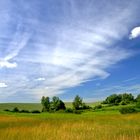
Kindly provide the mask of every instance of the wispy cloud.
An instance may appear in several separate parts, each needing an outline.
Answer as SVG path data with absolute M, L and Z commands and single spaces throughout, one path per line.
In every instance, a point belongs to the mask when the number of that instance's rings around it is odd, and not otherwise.
M 0 68 L 5 68 L 3 67 L 9 68 L 13 68 L 17 67 L 17 63 L 15 62 L 10 62 L 15 58 L 26 45 L 27 44 L 29 39 L 30 39 L 31 33 L 29 33 L 26 31 L 27 32 L 22 32 L 21 29 L 23 25 L 21 25 L 21 23 L 17 25 L 16 33 L 11 37 L 11 40 L 13 41 L 9 41 L 6 49 L 5 50 L 5 51 L 2 57 L 0 55 Z M 22 22 L 21 20 L 20 22 Z
M 5 91 L 5 98 L 13 95 L 20 96 L 20 93 L 28 95 L 32 98 L 39 98 L 43 95 L 51 95 L 62 94 L 67 89 L 78 86 L 92 79 L 100 78 L 103 79 L 107 78 L 110 74 L 107 70 L 117 63 L 133 55 L 132 51 L 118 45 L 118 42 L 128 33 L 132 22 L 132 17 L 137 12 L 133 9 L 138 5 L 134 5 L 130 2 L 123 2 L 121 7 L 120 5 L 120 1 L 116 2 L 108 2 L 106 7 L 102 7 L 99 2 L 90 2 L 85 1 L 81 2 L 72 0 L 63 2 L 55 3 L 57 1 L 46 1 L 46 7 L 43 1 L 35 2 L 21 1 L 14 4 L 7 5 L 11 12 L 7 11 L 7 20 L 4 20 L 2 25 L 5 29 L 5 39 L 1 39 L 1 43 L 5 45 L 0 50 L 0 51 L 5 53 L 0 53 L 0 63 L 2 79 L 5 79 L 6 82 L 10 83 L 10 87 L 8 86 L 6 90 L 0 91 L 0 94 Z M 7 70 L 6 75 L 3 67 L 10 68 L 16 68 L 13 70 Z M 12 91 L 9 94 L 8 91 Z M 99 14 L 99 9 L 101 10 Z

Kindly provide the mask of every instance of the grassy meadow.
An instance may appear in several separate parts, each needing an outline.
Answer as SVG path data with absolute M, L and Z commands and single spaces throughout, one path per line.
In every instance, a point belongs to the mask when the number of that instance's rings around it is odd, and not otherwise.
M 36 107 L 37 105 L 39 110 L 41 108 L 40 104 L 0 104 L 0 140 L 54 140 L 58 139 L 63 140 L 140 140 L 140 113 L 129 114 L 121 115 L 117 109 L 119 107 L 109 108 L 104 109 L 106 110 L 90 111 L 85 111 L 81 114 L 61 113 L 42 113 L 38 114 L 26 113 L 18 113 L 6 112 L 2 109 L 11 109 L 8 107 L 15 107 L 15 105 L 21 109 L 37 109 Z M 65 105 L 69 106 L 72 104 L 68 103 Z

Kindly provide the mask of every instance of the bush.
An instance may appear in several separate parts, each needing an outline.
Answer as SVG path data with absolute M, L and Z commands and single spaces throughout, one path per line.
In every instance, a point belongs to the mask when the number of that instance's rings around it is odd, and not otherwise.
M 82 112 L 83 111 L 74 109 L 73 112 L 73 113 L 77 114 L 81 114 Z
M 19 110 L 16 106 L 12 111 L 13 112 L 19 112 Z
M 9 111 L 10 113 L 10 110 L 8 109 L 4 109 L 4 111 Z
M 102 105 L 97 105 L 92 109 L 96 110 L 97 109 L 101 109 L 102 107 Z
M 140 108 L 140 101 L 136 103 L 136 107 L 139 108 Z
M 31 113 L 27 110 L 21 110 L 20 113 Z
M 73 113 L 73 109 L 69 108 L 66 108 L 65 112 L 68 113 Z
M 83 111 L 85 109 L 91 109 L 91 107 L 87 105 L 84 103 L 83 102 L 82 107 Z
M 120 105 L 127 105 L 127 102 L 125 101 L 121 101 Z
M 136 102 L 140 102 L 140 94 L 138 94 L 136 98 Z
M 102 101 L 101 105 L 102 104 L 108 104 L 106 100 Z
M 125 114 L 137 112 L 135 111 L 137 110 L 133 107 L 122 107 L 122 109 L 121 107 L 119 111 L 121 114 Z
M 30 112 L 32 113 L 42 113 L 38 110 L 34 110 L 32 111 Z

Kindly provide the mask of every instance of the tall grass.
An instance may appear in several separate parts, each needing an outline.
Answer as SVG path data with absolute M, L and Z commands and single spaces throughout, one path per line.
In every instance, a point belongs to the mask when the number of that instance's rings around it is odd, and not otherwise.
M 16 113 L 15 116 L 7 115 L 1 115 L 0 118 L 0 140 L 58 140 L 56 139 L 63 140 L 140 140 L 140 113 L 127 115 L 114 114 L 110 114 L 86 113 L 81 115 L 69 114 L 59 114 L 56 113 L 52 114 L 35 115 L 28 117 L 24 116 L 20 116 Z

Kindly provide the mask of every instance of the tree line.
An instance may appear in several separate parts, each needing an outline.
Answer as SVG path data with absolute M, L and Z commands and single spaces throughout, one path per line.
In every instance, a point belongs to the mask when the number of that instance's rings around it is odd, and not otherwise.
M 42 112 L 54 112 L 60 110 L 64 110 L 72 112 L 70 111 L 73 111 L 69 108 L 66 108 L 65 103 L 57 97 L 55 96 L 51 98 L 53 99 L 51 99 L 48 97 L 43 96 L 41 99 L 41 103 L 43 107 Z M 82 99 L 79 95 L 76 95 L 72 103 L 73 109 L 73 110 L 77 110 L 88 109 L 91 108 L 85 104 Z
M 65 110 L 65 112 L 78 113 L 80 113 L 81 110 L 90 109 L 96 110 L 101 109 L 108 106 L 103 106 L 106 104 L 110 106 L 117 105 L 125 105 L 132 104 L 136 103 L 138 108 L 140 108 L 140 94 L 138 94 L 136 98 L 130 93 L 124 93 L 122 94 L 113 94 L 109 96 L 103 101 L 98 105 L 95 105 L 93 108 L 89 106 L 84 103 L 82 98 L 78 95 L 76 95 L 72 103 L 72 108 L 66 108 L 65 103 L 57 97 L 55 96 L 51 99 L 48 97 L 43 96 L 41 99 L 41 103 L 43 107 L 42 112 L 53 112 L 61 110 Z M 121 111 L 123 112 L 124 110 L 127 112 L 131 111 L 131 112 L 135 110 L 135 105 L 134 108 L 130 107 L 132 108 L 127 107 L 126 109 L 123 108 Z
M 23 113 L 33 113 L 50 112 L 54 112 L 62 110 L 63 111 L 67 113 L 73 113 L 80 114 L 82 111 L 87 109 L 91 111 L 100 110 L 98 109 L 102 110 L 107 107 L 117 105 L 121 105 L 125 106 L 123 107 L 120 106 L 120 111 L 122 114 L 136 112 L 140 112 L 140 94 L 137 95 L 137 97 L 135 97 L 130 93 L 125 93 L 121 94 L 114 94 L 110 95 L 103 101 L 93 107 L 89 106 L 83 102 L 83 99 L 78 95 L 76 95 L 72 103 L 72 107 L 68 108 L 65 104 L 60 98 L 55 96 L 53 97 L 52 98 L 43 96 L 41 99 L 41 103 L 43 107 L 42 110 L 43 111 L 38 110 L 34 110 L 30 111 L 26 110 L 19 110 L 16 106 L 13 110 L 5 109 L 4 111 L 14 112 Z M 131 104 L 131 106 L 128 105 Z
M 119 105 L 126 105 L 131 103 L 138 102 L 140 101 L 140 94 L 138 94 L 136 98 L 130 93 L 131 94 L 125 93 L 121 94 L 113 94 L 107 97 L 102 103 L 102 104 L 106 104 Z

